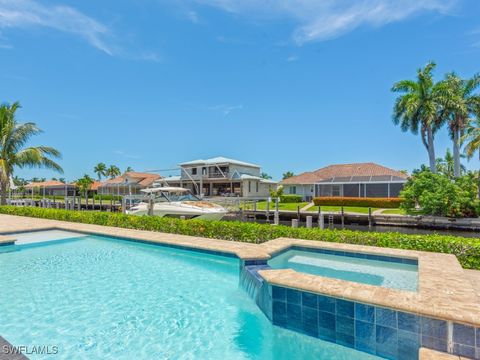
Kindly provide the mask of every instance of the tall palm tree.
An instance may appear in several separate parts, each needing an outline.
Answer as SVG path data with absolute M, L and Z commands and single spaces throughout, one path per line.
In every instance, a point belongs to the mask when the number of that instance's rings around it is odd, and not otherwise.
M 435 62 L 429 62 L 425 67 L 417 70 L 417 76 L 415 80 L 402 80 L 394 84 L 392 88 L 393 92 L 403 94 L 396 99 L 394 109 L 393 120 L 396 125 L 400 125 L 403 132 L 410 131 L 416 135 L 420 130 L 421 139 L 428 153 L 430 170 L 435 173 L 436 171 L 436 162 L 434 144 L 434 138 L 435 134 L 442 125 L 446 116 L 446 114 L 442 107 L 444 96 L 445 84 L 434 82 L 432 73 L 436 66 Z
M 477 150 L 479 155 L 480 160 L 480 106 L 476 111 L 477 116 L 468 123 L 466 129 L 464 136 L 462 137 L 462 141 L 466 141 L 465 151 L 467 158 L 471 159 Z M 478 196 L 480 199 L 480 171 L 478 171 Z
M 128 166 L 125 171 L 126 172 L 134 172 L 134 169 L 130 166 Z
M 117 166 L 113 165 L 111 165 L 107 168 L 106 172 L 106 175 L 112 179 L 116 177 L 121 175 L 121 171 L 120 170 Z
M 29 139 L 33 136 L 41 133 L 41 130 L 37 127 L 35 123 L 18 123 L 16 117 L 16 111 L 22 106 L 17 102 L 10 104 L 5 104 L 0 105 L 0 204 L 5 205 L 10 183 L 9 179 L 13 176 L 14 168 L 37 167 L 42 167 L 54 170 L 63 173 L 61 166 L 51 159 L 61 158 L 60 152 L 54 148 L 45 146 L 29 147 L 25 147 Z
M 290 171 L 288 171 L 282 174 L 282 179 L 284 180 L 286 179 L 294 176 L 294 173 Z
M 260 176 L 263 179 L 268 180 L 272 179 L 272 175 L 271 177 L 268 173 L 262 172 Z
M 101 180 L 102 176 L 106 176 L 106 172 L 107 168 L 105 164 L 106 163 L 98 163 L 94 168 L 94 172 L 96 173 L 99 180 Z
M 454 176 L 458 178 L 461 174 L 460 154 L 461 140 L 466 128 L 475 112 L 480 106 L 480 94 L 476 91 L 480 86 L 480 75 L 476 74 L 470 79 L 461 79 L 454 73 L 449 73 L 444 82 L 448 87 L 449 91 L 449 95 L 446 100 L 446 106 L 449 112 L 448 125 L 451 137 L 453 141 Z

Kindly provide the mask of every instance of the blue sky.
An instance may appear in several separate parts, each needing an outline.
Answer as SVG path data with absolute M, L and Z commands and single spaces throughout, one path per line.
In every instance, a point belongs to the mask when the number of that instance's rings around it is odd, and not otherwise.
M 299 172 L 316 169 L 329 164 L 373 161 L 397 169 L 412 169 L 427 161 L 427 154 L 418 136 L 403 133 L 391 122 L 394 95 L 389 90 L 396 80 L 414 77 L 416 69 L 430 60 L 438 62 L 437 77 L 453 70 L 466 77 L 480 71 L 480 2 L 473 0 L 241 0 L 124 0 L 120 1 L 0 0 L 0 101 L 21 101 L 23 108 L 18 115 L 21 121 L 35 121 L 45 132 L 31 143 L 56 146 L 63 154 L 64 178 L 74 179 L 91 172 L 98 161 L 141 170 L 174 168 L 179 162 L 200 158 L 224 156 L 260 164 L 266 172 L 278 179 L 284 171 Z M 436 145 L 439 156 L 452 144 L 444 130 L 437 135 Z M 52 176 L 50 171 L 24 170 L 17 173 L 22 176 Z M 475 159 L 466 165 L 476 169 L 480 164 Z

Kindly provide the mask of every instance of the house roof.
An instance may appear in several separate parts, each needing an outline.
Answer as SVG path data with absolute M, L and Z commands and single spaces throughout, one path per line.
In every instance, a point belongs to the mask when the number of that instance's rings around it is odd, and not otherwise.
M 245 180 L 255 180 L 259 181 L 263 183 L 267 183 L 276 184 L 276 182 L 272 180 L 268 179 L 264 179 L 264 178 L 247 174 L 241 174 L 240 177 L 240 179 Z
M 148 173 L 134 172 L 127 172 L 113 179 L 109 179 L 102 183 L 97 187 L 109 186 L 113 186 L 121 184 L 125 184 L 127 179 L 129 184 L 134 183 L 139 185 L 143 187 L 147 187 L 153 184 L 153 182 L 161 178 L 161 176 L 157 174 Z
M 214 157 L 216 158 L 204 159 L 199 159 L 187 162 L 184 162 L 179 164 L 180 166 L 199 165 L 206 165 L 225 164 L 229 163 L 230 164 L 234 164 L 242 166 L 253 167 L 260 168 L 260 166 L 255 164 L 245 162 L 237 160 L 224 157 Z
M 60 187 L 58 186 L 64 187 L 66 184 L 62 182 L 54 180 L 49 180 L 51 181 L 37 182 L 32 182 L 26 185 L 25 188 L 41 188 L 56 187 Z
M 306 172 L 281 181 L 281 184 L 310 184 L 324 182 L 367 182 L 375 178 L 379 181 L 388 181 L 393 179 L 400 180 L 407 179 L 408 176 L 403 173 L 383 166 L 375 163 L 363 163 L 341 164 L 331 165 L 312 172 Z

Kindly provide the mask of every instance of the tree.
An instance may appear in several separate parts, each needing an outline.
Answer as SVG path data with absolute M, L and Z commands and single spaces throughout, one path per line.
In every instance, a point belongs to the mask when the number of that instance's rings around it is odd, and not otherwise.
M 268 180 L 273 179 L 271 178 L 273 177 L 268 174 L 264 172 L 262 172 L 260 176 L 263 180 L 264 179 Z
M 98 163 L 94 168 L 94 172 L 97 174 L 98 180 L 101 180 L 102 178 L 102 176 L 106 176 L 107 167 L 106 167 L 105 163 Z
M 81 179 L 77 180 L 76 185 L 78 188 L 81 194 L 83 194 L 84 197 L 87 198 L 90 188 L 94 181 L 89 175 L 85 174 Z
M 466 141 L 465 152 L 468 159 L 472 158 L 476 151 L 478 151 L 480 159 L 480 107 L 476 112 L 476 117 L 470 121 L 467 125 L 465 133 L 463 137 L 462 136 L 462 141 Z M 479 191 L 478 196 L 480 199 L 480 171 L 478 171 L 478 181 Z
M 33 122 L 19 123 L 16 118 L 16 111 L 22 106 L 17 102 L 10 105 L 6 104 L 0 105 L 0 205 L 6 204 L 7 195 L 9 190 L 10 183 L 10 179 L 13 175 L 15 168 L 27 168 L 42 167 L 54 170 L 62 173 L 64 169 L 52 159 L 57 159 L 61 158 L 60 152 L 54 148 L 45 146 L 29 147 L 24 147 L 31 137 L 42 132 Z
M 455 164 L 454 158 L 450 149 L 446 149 L 446 153 L 444 158 L 437 158 L 436 162 L 436 166 L 437 172 L 446 175 L 449 179 L 453 179 L 456 177 L 454 172 Z M 462 173 L 466 172 L 466 169 L 464 165 L 460 165 L 461 171 Z
M 477 215 L 478 203 L 476 199 L 478 188 L 472 173 L 457 177 L 452 180 L 444 174 L 435 174 L 428 170 L 416 171 L 408 180 L 400 194 L 402 201 L 401 207 L 409 212 L 415 211 L 418 204 L 421 214 L 438 216 L 459 217 L 472 217 Z
M 294 173 L 290 171 L 286 171 L 288 172 L 283 173 L 282 178 L 284 180 L 294 176 Z
M 107 176 L 111 179 L 115 178 L 116 177 L 121 175 L 120 169 L 116 166 L 115 165 L 111 165 L 107 168 L 106 172 L 106 176 Z
M 130 166 L 129 165 L 125 171 L 126 172 L 132 172 L 135 170 Z
M 445 89 L 445 84 L 441 82 L 436 84 L 433 79 L 432 72 L 437 65 L 431 61 L 422 69 L 417 69 L 417 78 L 414 80 L 402 80 L 393 85 L 392 92 L 403 94 L 397 98 L 394 107 L 393 120 L 396 125 L 400 125 L 401 129 L 405 132 L 410 131 L 416 135 L 420 130 L 421 139 L 428 153 L 430 170 L 434 173 L 436 173 L 434 141 L 435 134 L 444 122 L 446 115 L 442 105 L 444 103 Z
M 449 112 L 448 121 L 448 125 L 451 137 L 453 141 L 454 176 L 458 178 L 461 174 L 460 154 L 461 140 L 467 126 L 475 112 L 480 106 L 480 96 L 476 91 L 480 86 L 480 75 L 478 74 L 469 79 L 461 79 L 454 73 L 449 73 L 444 82 L 448 88 L 449 93 L 445 104 Z

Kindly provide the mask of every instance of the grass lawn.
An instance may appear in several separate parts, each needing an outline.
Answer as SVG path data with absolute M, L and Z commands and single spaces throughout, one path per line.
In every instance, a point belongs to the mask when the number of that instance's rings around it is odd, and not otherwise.
M 422 213 L 419 211 L 406 212 L 405 210 L 401 209 L 387 209 L 383 211 L 382 210 L 382 214 L 386 214 L 405 215 L 419 215 Z
M 344 212 L 358 213 L 363 214 L 368 214 L 368 207 L 352 207 L 344 206 Z M 321 206 L 322 213 L 323 212 L 339 212 L 341 211 L 341 207 L 339 206 Z M 318 212 L 318 206 L 312 206 L 306 211 L 313 212 Z M 374 210 L 378 210 L 378 208 L 372 208 L 372 214 Z
M 302 208 L 308 204 L 308 202 L 302 202 L 300 203 L 279 203 L 279 210 L 285 210 L 296 211 L 298 207 Z M 265 201 L 261 201 L 257 202 L 257 210 L 266 210 L 267 202 Z M 246 210 L 253 210 L 253 203 L 247 203 L 245 207 Z M 270 203 L 270 210 L 273 211 L 275 210 L 275 203 Z M 244 204 L 241 204 L 242 208 L 244 207 Z

